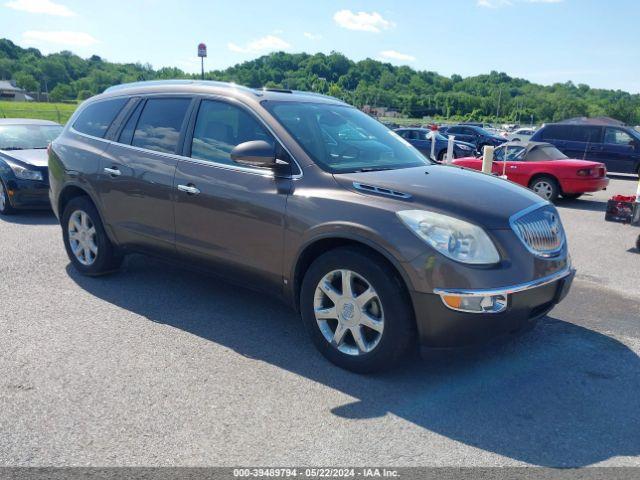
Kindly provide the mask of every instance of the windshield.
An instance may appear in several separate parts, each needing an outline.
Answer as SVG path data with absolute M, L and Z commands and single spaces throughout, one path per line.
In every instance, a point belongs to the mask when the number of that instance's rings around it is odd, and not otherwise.
M 58 125 L 0 125 L 0 149 L 9 150 L 36 149 L 43 149 L 61 133 L 62 127 Z
M 504 161 L 506 155 L 506 161 L 520 161 L 525 151 L 525 148 L 520 146 L 507 146 L 503 147 L 495 148 L 494 157 L 495 161 Z
M 266 101 L 262 104 L 274 115 L 314 161 L 322 168 L 333 173 L 341 173 L 406 168 L 420 166 L 431 163 L 397 134 L 367 115 L 352 107 L 339 105 L 290 102 L 270 102 Z

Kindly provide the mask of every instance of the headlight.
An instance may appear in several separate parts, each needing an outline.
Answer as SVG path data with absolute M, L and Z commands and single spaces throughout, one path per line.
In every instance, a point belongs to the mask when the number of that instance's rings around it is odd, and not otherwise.
M 43 179 L 42 173 L 39 171 L 31 170 L 15 163 L 8 161 L 6 162 L 12 170 L 17 178 L 27 180 L 42 181 Z
M 474 264 L 495 264 L 501 259 L 492 241 L 482 228 L 462 220 L 433 212 L 420 210 L 408 210 L 397 212 L 398 217 L 417 235 L 440 253 L 452 259 L 463 263 Z

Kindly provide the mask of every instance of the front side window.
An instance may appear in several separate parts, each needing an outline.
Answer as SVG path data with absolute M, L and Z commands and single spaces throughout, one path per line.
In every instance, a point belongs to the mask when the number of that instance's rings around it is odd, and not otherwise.
M 245 142 L 259 140 L 267 141 L 275 147 L 275 143 L 272 137 L 260 123 L 253 116 L 243 109 L 224 102 L 209 100 L 203 100 L 200 106 L 195 125 L 191 149 L 191 157 L 223 164 L 234 164 L 229 153 L 238 145 Z
M 117 99 L 101 101 L 90 104 L 84 108 L 75 121 L 73 127 L 76 131 L 99 138 L 104 138 L 109 127 L 128 100 L 127 98 L 117 98 Z
M 605 128 L 604 143 L 610 144 L 623 145 L 627 146 L 634 144 L 633 138 L 627 133 L 622 130 L 618 129 L 610 128 Z
M 414 148 L 409 145 L 398 135 L 367 115 L 352 107 L 344 105 L 291 102 L 274 102 L 266 101 L 262 103 L 294 138 L 313 160 L 326 171 L 338 173 L 405 168 L 420 166 L 430 163 Z
M 191 99 L 187 98 L 152 98 L 147 101 L 138 122 L 133 136 L 132 145 L 138 147 L 165 153 L 176 153 L 180 133 Z
M 20 125 L 0 125 L 0 150 L 43 149 L 61 133 L 62 127 L 58 125 L 37 125 L 24 124 Z

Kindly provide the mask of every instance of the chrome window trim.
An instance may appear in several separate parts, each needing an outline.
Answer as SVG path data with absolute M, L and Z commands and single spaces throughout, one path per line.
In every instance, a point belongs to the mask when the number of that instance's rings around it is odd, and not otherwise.
M 187 162 L 222 169 L 235 171 L 262 176 L 276 177 L 275 172 L 271 170 L 266 170 L 255 167 L 246 167 L 238 165 L 233 165 L 216 162 L 173 154 L 151 150 L 124 144 L 117 142 L 93 136 L 79 132 L 70 127 L 70 131 L 74 134 L 111 145 L 136 151 L 139 151 L 143 153 L 152 154 Z M 294 180 L 300 179 L 304 176 L 300 167 L 300 174 L 283 176 L 282 178 L 288 178 Z
M 238 166 L 187 157 L 179 155 L 156 151 L 142 148 L 96 137 L 79 132 L 71 127 L 69 128 L 74 134 L 111 145 L 132 150 L 178 160 L 212 167 L 217 168 L 242 172 L 255 175 L 275 177 L 275 172 L 268 170 L 267 171 L 257 168 Z M 301 177 L 287 176 L 284 178 L 296 179 Z
M 512 230 L 528 251 L 537 257 L 545 259 L 556 259 L 565 247 L 566 245 L 566 234 L 564 230 L 564 227 L 560 221 L 560 224 L 562 231 L 562 242 L 558 248 L 552 251 L 546 252 L 541 252 L 531 248 L 518 231 L 515 224 L 517 220 L 538 209 L 554 205 L 547 201 L 543 201 L 530 206 L 516 213 L 509 218 L 509 223 Z
M 487 296 L 508 295 L 544 286 L 564 278 L 575 272 L 569 265 L 561 270 L 550 275 L 528 282 L 511 286 L 488 289 L 449 289 L 435 288 L 433 293 L 443 296 Z
M 232 165 L 208 160 L 200 159 L 146 149 L 90 135 L 77 131 L 73 126 L 73 124 L 69 124 L 69 131 L 80 136 L 108 144 L 126 148 L 146 153 L 154 154 L 183 161 L 187 161 L 203 165 L 209 165 L 213 167 L 242 172 L 255 175 L 276 177 L 274 170 L 266 172 L 262 169 L 255 167 L 246 167 L 239 165 Z M 280 138 L 271 128 L 254 110 L 237 100 L 221 95 L 211 94 L 176 92 L 163 92 L 161 93 L 153 93 L 134 95 L 137 97 L 144 98 L 162 96 L 190 96 L 194 98 L 219 100 L 236 105 L 249 111 L 251 115 L 259 121 L 280 144 L 290 157 L 297 167 L 300 173 L 288 175 L 281 177 L 296 180 L 303 178 L 303 170 L 300 164 L 285 145 Z M 89 102 L 87 105 L 103 101 L 119 98 L 131 98 L 134 96 L 121 95 L 93 101 Z M 74 114 L 81 111 L 78 108 Z

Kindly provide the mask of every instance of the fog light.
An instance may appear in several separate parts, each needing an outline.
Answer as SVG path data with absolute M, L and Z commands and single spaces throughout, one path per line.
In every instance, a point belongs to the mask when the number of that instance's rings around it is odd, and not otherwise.
M 444 304 L 448 307 L 454 310 L 471 313 L 498 313 L 504 311 L 507 307 L 507 297 L 504 295 L 482 296 L 462 295 L 441 295 Z

